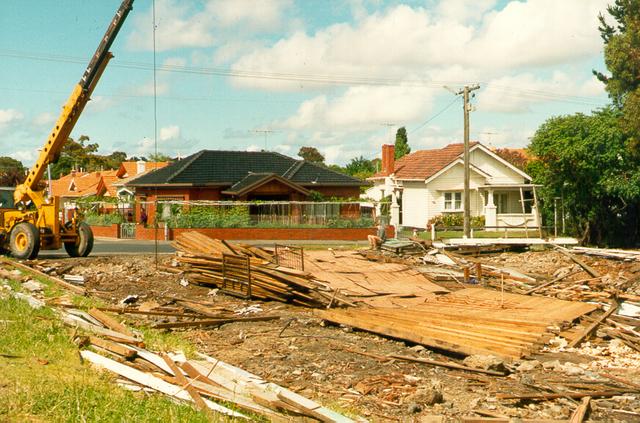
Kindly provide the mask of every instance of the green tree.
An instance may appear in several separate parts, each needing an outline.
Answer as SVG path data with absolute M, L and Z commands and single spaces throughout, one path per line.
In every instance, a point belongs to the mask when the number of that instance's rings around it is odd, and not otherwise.
M 363 157 L 364 156 L 361 156 L 350 159 L 352 160 L 347 164 L 345 168 L 345 172 L 350 175 L 361 179 L 365 179 L 373 175 L 376 171 L 376 167 L 374 162 Z
M 21 162 L 10 157 L 2 156 L 0 159 L 0 186 L 8 187 L 12 187 L 24 182 L 26 175 L 26 169 Z
M 606 85 L 606 89 L 615 106 L 623 111 L 621 118 L 622 128 L 629 136 L 629 148 L 635 155 L 640 156 L 640 0 L 615 0 L 614 4 L 607 7 L 607 11 L 615 23 L 609 24 L 605 16 L 599 15 L 600 25 L 599 29 L 605 45 L 604 50 L 605 63 L 610 75 L 608 76 L 596 71 L 593 73 Z
M 160 153 L 153 153 L 149 155 L 148 160 L 148 161 L 153 162 L 167 162 L 172 161 L 171 157 L 163 153 L 159 152 Z
M 405 127 L 402 127 L 397 130 L 395 142 L 395 158 L 396 160 L 410 153 L 411 149 L 408 143 L 407 133 Z
M 52 178 L 56 179 L 70 172 L 74 169 L 88 171 L 95 171 L 113 169 L 117 169 L 126 158 L 126 153 L 117 151 L 107 155 L 101 155 L 97 153 L 99 147 L 99 143 L 90 143 L 90 137 L 83 135 L 76 140 L 69 138 L 65 144 L 59 156 L 52 166 Z
M 640 218 L 640 165 L 629 156 L 626 145 L 627 139 L 620 127 L 620 112 L 614 106 L 593 112 L 591 115 L 578 114 L 551 118 L 538 129 L 528 149 L 537 158 L 526 167 L 536 183 L 544 184 L 540 194 L 548 222 L 553 212 L 554 198 L 562 197 L 568 216 L 567 222 L 570 232 L 581 237 L 584 242 L 591 244 L 625 246 L 637 245 L 640 240 L 640 232 L 638 222 Z
M 305 160 L 314 163 L 320 163 L 318 164 L 324 163 L 325 157 L 314 147 L 304 146 L 299 149 L 298 156 Z

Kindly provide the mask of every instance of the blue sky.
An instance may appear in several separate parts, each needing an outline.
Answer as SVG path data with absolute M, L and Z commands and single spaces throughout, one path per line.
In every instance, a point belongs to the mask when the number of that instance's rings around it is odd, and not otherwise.
M 587 112 L 608 103 L 602 85 L 593 78 L 591 69 L 603 70 L 602 43 L 597 30 L 597 14 L 605 8 L 609 0 L 527 0 L 523 1 L 463 0 L 386 1 L 382 0 L 156 0 L 156 76 L 157 126 L 154 119 L 152 17 L 152 0 L 138 0 L 112 48 L 114 56 L 71 136 L 87 135 L 101 146 L 101 152 L 124 151 L 132 156 L 153 153 L 157 139 L 159 153 L 185 156 L 201 149 L 274 150 L 295 157 L 300 146 L 315 146 L 333 163 L 344 164 L 355 156 L 378 157 L 382 143 L 392 142 L 397 127 L 406 126 L 412 149 L 437 148 L 462 139 L 462 102 L 452 93 L 464 85 L 479 83 L 471 116 L 471 138 L 498 147 L 524 147 L 540 124 L 553 115 Z M 32 164 L 60 110 L 92 54 L 121 0 L 6 0 L 0 3 L 0 153 Z

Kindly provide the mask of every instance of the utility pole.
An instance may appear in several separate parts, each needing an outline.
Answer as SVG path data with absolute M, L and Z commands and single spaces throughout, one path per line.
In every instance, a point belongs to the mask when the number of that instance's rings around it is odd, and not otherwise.
M 469 93 L 480 88 L 478 84 L 471 86 L 466 86 L 456 94 L 463 95 L 464 127 L 464 193 L 463 197 L 464 209 L 464 238 L 470 238 L 470 192 L 469 183 L 470 179 L 469 148 L 469 114 L 471 107 L 469 101 Z

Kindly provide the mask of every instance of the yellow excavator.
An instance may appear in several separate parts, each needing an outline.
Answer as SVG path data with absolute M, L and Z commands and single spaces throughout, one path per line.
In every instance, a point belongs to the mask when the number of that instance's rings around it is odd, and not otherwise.
M 17 186 L 13 194 L 13 204 L 0 205 L 0 214 L 0 245 L 4 251 L 10 251 L 13 256 L 20 259 L 31 259 L 37 257 L 40 250 L 56 250 L 64 246 L 68 254 L 73 257 L 87 257 L 93 248 L 93 234 L 88 224 L 82 221 L 80 214 L 76 210 L 68 221 L 63 221 L 63 215 L 60 210 L 60 198 L 48 195 L 39 185 L 48 165 L 57 161 L 62 149 L 107 65 L 113 55 L 108 51 L 132 8 L 133 0 L 124 0 L 117 11 L 83 75 L 65 104 L 57 121 L 39 155 L 38 159 L 28 173 L 25 182 Z

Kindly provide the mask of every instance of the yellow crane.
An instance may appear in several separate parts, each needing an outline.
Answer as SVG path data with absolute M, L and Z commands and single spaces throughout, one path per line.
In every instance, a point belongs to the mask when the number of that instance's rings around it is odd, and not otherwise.
M 0 244 L 4 250 L 9 250 L 14 257 L 22 259 L 36 258 L 40 249 L 59 249 L 63 245 L 69 255 L 74 257 L 87 256 L 93 248 L 93 234 L 88 224 L 84 222 L 76 211 L 70 221 L 63 222 L 60 210 L 60 199 L 56 197 L 49 197 L 39 186 L 48 164 L 56 162 L 62 149 L 107 65 L 113 55 L 108 51 L 132 8 L 133 0 L 124 0 L 118 9 L 81 79 L 75 86 L 36 161 L 28 173 L 25 182 L 17 186 L 13 194 L 14 204 L 9 208 L 0 208 Z

